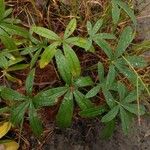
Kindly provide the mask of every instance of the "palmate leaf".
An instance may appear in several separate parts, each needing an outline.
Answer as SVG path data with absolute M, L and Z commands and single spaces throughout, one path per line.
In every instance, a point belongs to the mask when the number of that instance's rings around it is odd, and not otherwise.
M 44 68 L 47 64 L 48 66 L 48 64 L 55 55 L 57 51 L 57 47 L 61 44 L 59 42 L 55 42 L 53 43 L 47 47 L 46 48 L 44 51 L 41 56 L 40 63 L 40 68 Z
M 27 109 L 29 105 L 29 103 L 28 102 L 24 102 L 20 104 L 16 107 L 15 106 L 11 112 L 11 118 L 10 119 L 12 124 L 17 125 L 18 125 L 23 121 L 25 112 Z
M 104 113 L 105 111 L 106 113 L 106 109 L 105 106 L 98 106 L 96 107 L 90 108 L 80 111 L 79 115 L 82 117 L 86 117 L 91 118 L 98 116 Z
M 27 95 L 31 96 L 32 94 L 33 87 L 35 74 L 35 69 L 32 69 L 29 73 L 25 82 L 25 86 Z
M 122 54 L 127 48 L 132 41 L 134 37 L 133 35 L 133 31 L 131 27 L 129 26 L 125 28 L 122 33 L 119 40 L 117 47 L 115 51 L 115 56 L 116 58 L 122 55 Z
M 91 108 L 93 105 L 91 101 L 89 99 L 85 98 L 85 95 L 80 92 L 81 91 L 75 90 L 73 94 L 74 94 L 75 100 L 81 109 L 82 110 L 89 108 Z
M 101 121 L 104 122 L 108 122 L 114 119 L 117 115 L 119 111 L 119 106 L 118 105 L 114 107 L 104 116 L 103 116 Z
M 35 27 L 35 26 L 31 28 L 31 32 L 32 31 L 41 36 L 51 40 L 56 40 L 56 41 L 60 40 L 60 38 L 57 34 L 50 30 L 43 27 Z
M 38 136 L 40 136 L 43 130 L 41 121 L 39 120 L 38 115 L 35 108 L 34 107 L 33 103 L 30 103 L 29 110 L 29 119 L 30 125 L 32 129 L 34 134 Z
M 27 69 L 25 68 L 29 67 L 29 64 L 18 64 L 14 65 L 8 68 L 7 71 L 10 72 L 20 70 Z
M 68 64 L 69 64 L 67 59 L 65 57 L 60 50 L 57 50 L 57 52 L 55 56 L 58 70 L 62 78 L 67 84 L 71 84 L 72 78 L 71 69 Z
M 63 46 L 64 53 L 67 60 L 68 60 L 68 64 L 71 70 L 72 76 L 76 78 L 80 76 L 81 72 L 81 69 L 80 62 L 77 56 L 73 50 L 69 45 L 64 43 Z
M 59 109 L 58 113 L 56 117 L 56 121 L 59 126 L 59 127 L 64 128 L 70 127 L 72 122 L 73 110 L 73 105 L 74 107 L 73 100 L 73 96 L 72 92 L 68 91 L 64 97 L 64 99 L 63 99 Z
M 64 35 L 65 40 L 67 38 L 73 33 L 76 28 L 77 24 L 77 22 L 75 18 L 73 18 L 69 23 L 66 28 Z
M 39 93 L 33 98 L 34 106 L 39 107 L 48 106 L 52 106 L 56 104 L 59 99 L 57 99 L 66 93 L 68 89 L 65 87 L 57 87 L 59 88 L 54 88 L 44 91 L 42 91 Z
M 18 101 L 22 101 L 26 99 L 26 97 L 18 92 L 12 89 L 5 87 L 3 89 L 2 87 L 1 93 L 1 97 L 5 100 L 10 100 L 15 101 L 13 100 Z

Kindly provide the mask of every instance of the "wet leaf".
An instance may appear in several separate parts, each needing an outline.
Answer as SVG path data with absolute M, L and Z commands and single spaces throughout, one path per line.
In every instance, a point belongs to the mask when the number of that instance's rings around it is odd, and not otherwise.
M 73 96 L 71 92 L 67 92 L 60 106 L 58 113 L 56 117 L 56 121 L 59 126 L 59 127 L 64 128 L 70 127 L 72 122 L 73 110 L 73 105 L 74 107 L 73 100 Z
M 29 73 L 25 82 L 25 86 L 27 95 L 30 95 L 31 97 L 33 88 L 35 73 L 35 69 L 32 69 Z
M 22 101 L 26 99 L 26 97 L 18 92 L 12 89 L 5 87 L 4 87 L 1 92 L 1 97 L 5 100 L 10 100 L 15 101 L 13 100 L 18 101 Z
M 114 119 L 117 115 L 119 111 L 119 106 L 118 105 L 114 107 L 107 113 L 107 114 L 103 116 L 101 121 L 104 122 L 108 122 Z
M 67 44 L 63 44 L 63 48 L 64 52 L 65 55 L 67 60 L 68 60 L 68 64 L 71 70 L 72 74 L 72 76 L 76 78 L 80 76 L 81 72 L 81 69 L 80 62 L 77 56 L 71 47 Z
M 29 110 L 29 119 L 30 125 L 33 131 L 33 132 L 36 136 L 40 136 L 42 133 L 43 129 L 42 124 L 38 117 L 38 115 L 35 108 L 34 107 L 33 103 L 30 103 Z
M 75 84 L 79 87 L 84 87 L 93 85 L 93 81 L 92 81 L 91 77 L 87 76 L 88 77 L 79 77 L 75 82 Z
M 86 96 L 79 91 L 77 90 L 73 92 L 75 93 L 74 94 L 75 100 L 81 109 L 82 110 L 89 108 L 91 108 L 91 106 L 93 106 L 92 102 L 88 99 L 84 97 Z
M 100 106 L 96 107 L 90 108 L 80 111 L 79 115 L 82 117 L 85 117 L 92 118 L 102 114 L 105 112 L 106 112 L 106 108 L 103 106 Z
M 40 68 L 44 68 L 47 64 L 48 66 L 48 64 L 52 59 L 55 55 L 57 51 L 57 45 L 58 47 L 60 43 L 59 42 L 55 42 L 53 43 L 47 47 L 46 48 L 42 54 L 41 56 L 40 63 Z
M 115 56 L 116 58 L 122 55 L 122 54 L 127 48 L 132 41 L 134 37 L 133 35 L 133 31 L 131 27 L 129 26 L 125 28 L 122 33 L 119 40 L 117 47 L 115 51 Z
M 100 91 L 101 87 L 102 86 L 98 84 L 98 85 L 94 87 L 90 90 L 88 92 L 86 95 L 86 98 L 90 98 L 96 96 Z
M 44 91 L 42 91 L 35 96 L 33 100 L 34 104 L 36 107 L 51 106 L 55 105 L 59 99 L 57 99 L 66 93 L 68 89 L 65 87 L 57 87 L 59 88 L 54 88 Z
M 35 27 L 35 26 L 31 28 L 32 31 L 41 36 L 47 38 L 51 40 L 56 40 L 56 41 L 60 40 L 60 38 L 57 34 L 50 30 L 43 27 Z
M 125 110 L 124 108 L 120 107 L 120 113 L 121 123 L 124 134 L 128 134 L 131 124 L 131 120 L 132 122 L 130 114 L 126 111 Z
M 65 40 L 67 38 L 73 33 L 76 28 L 77 24 L 77 22 L 75 18 L 73 18 L 69 23 L 66 28 L 64 35 Z
M 72 79 L 71 70 L 71 69 L 68 64 L 69 64 L 68 61 L 62 53 L 61 51 L 57 50 L 57 52 L 55 56 L 58 70 L 63 80 L 68 84 L 70 84 Z

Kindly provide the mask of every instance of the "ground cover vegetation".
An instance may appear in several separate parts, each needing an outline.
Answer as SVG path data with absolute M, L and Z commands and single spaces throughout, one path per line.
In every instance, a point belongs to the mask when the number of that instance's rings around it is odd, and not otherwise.
M 0 69 L 1 72 L 0 77 L 0 116 L 0 138 L 3 138 L 0 142 L 7 149 L 11 148 L 18 149 L 18 144 L 11 140 L 3 140 L 8 137 L 4 135 L 12 128 L 17 128 L 20 134 L 25 130 L 24 124 L 28 123 L 35 136 L 41 137 L 45 129 L 41 117 L 40 110 L 55 107 L 57 108 L 53 121 L 59 127 L 64 129 L 71 127 L 75 117 L 87 119 L 92 118 L 98 118 L 105 126 L 104 133 L 104 137 L 110 137 L 115 129 L 116 122 L 120 122 L 124 134 L 128 134 L 135 117 L 140 125 L 141 115 L 149 115 L 149 106 L 148 97 L 150 97 L 149 66 L 149 60 L 145 59 L 143 54 L 150 46 L 150 41 L 136 41 L 137 33 L 137 23 L 131 1 L 118 0 L 104 1 L 93 1 L 88 3 L 84 1 L 79 2 L 75 0 L 69 3 L 60 1 L 46 2 L 41 14 L 39 10 L 40 6 L 31 0 L 24 2 L 26 7 L 22 8 L 19 4 L 17 7 L 22 9 L 19 15 L 15 15 L 15 5 L 17 2 L 0 0 Z M 47 81 L 36 84 L 39 79 L 37 76 L 39 70 L 43 70 L 51 65 L 54 69 L 54 74 L 52 77 L 49 73 L 50 69 L 46 74 L 51 81 L 56 80 L 56 83 L 52 84 Z M 17 75 L 23 72 L 25 73 L 25 77 Z M 25 15 L 27 17 L 25 22 L 21 17 Z M 40 76 L 42 77 L 46 72 L 41 71 Z M 46 14 L 46 23 L 42 20 Z M 29 12 L 32 8 L 34 13 Z M 50 10 L 56 13 L 52 14 Z M 68 11 L 70 15 L 67 17 Z M 20 143 L 20 136 L 18 138 Z

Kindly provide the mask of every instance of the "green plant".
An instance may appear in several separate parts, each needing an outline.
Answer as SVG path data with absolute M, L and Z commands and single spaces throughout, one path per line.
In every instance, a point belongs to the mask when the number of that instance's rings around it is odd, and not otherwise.
M 63 37 L 58 36 L 57 34 L 52 31 L 42 27 L 32 27 L 31 31 L 32 31 L 43 37 L 47 38 L 51 44 L 47 47 L 45 49 L 41 56 L 40 63 L 40 68 L 44 68 L 51 60 L 55 55 L 57 52 L 57 48 L 63 45 L 63 50 L 66 46 L 70 48 L 68 49 L 72 49 L 71 46 L 71 45 L 75 45 L 85 49 L 87 49 L 87 40 L 81 37 L 70 37 L 70 36 L 74 31 L 76 28 L 76 19 L 72 19 L 67 26 L 65 31 Z
M 26 80 L 25 84 L 26 92 L 26 96 L 10 88 L 5 87 L 1 87 L 1 96 L 3 99 L 4 100 L 10 102 L 9 105 L 9 109 L 5 110 L 9 112 L 10 112 L 10 122 L 14 125 L 20 125 L 23 123 L 26 112 L 27 114 L 28 112 L 30 125 L 31 126 L 34 133 L 38 136 L 42 133 L 42 125 L 39 119 L 38 120 L 38 115 L 33 102 L 34 97 L 32 96 L 32 92 L 34 79 L 35 69 L 33 69 L 29 74 Z
M 57 54 L 55 56 L 58 70 L 62 78 L 66 84 L 65 86 L 56 88 L 53 88 L 49 90 L 41 92 L 35 96 L 35 103 L 38 107 L 55 105 L 59 100 L 59 99 L 62 101 L 57 115 L 56 117 L 56 121 L 59 126 L 63 128 L 68 127 L 71 125 L 74 106 L 74 99 L 77 104 L 80 108 L 81 110 L 92 107 L 93 105 L 89 99 L 85 98 L 85 95 L 79 90 L 83 88 L 83 87 L 90 86 L 94 83 L 92 81 L 89 76 L 85 77 L 80 76 L 81 72 L 80 64 L 78 59 L 74 53 L 75 52 L 71 51 L 73 49 L 63 49 L 66 53 L 66 58 L 61 51 L 62 50 L 57 50 Z
M 25 37 L 25 38 L 29 38 L 29 32 L 23 28 L 19 26 L 15 25 L 21 22 L 17 19 L 11 18 L 8 16 L 12 13 L 12 9 L 11 8 L 6 10 L 5 7 L 4 0 L 0 0 L 0 9 L 1 7 L 0 12 L 0 36 L 3 35 L 1 36 L 6 36 L 19 35 Z
M 121 10 L 125 10 L 123 11 L 126 12 L 131 19 L 135 26 L 137 25 L 136 17 L 134 13 L 134 12 L 127 3 L 121 0 L 111 0 L 112 6 L 112 15 L 113 23 L 116 24 L 117 24 L 120 18 L 121 14 Z

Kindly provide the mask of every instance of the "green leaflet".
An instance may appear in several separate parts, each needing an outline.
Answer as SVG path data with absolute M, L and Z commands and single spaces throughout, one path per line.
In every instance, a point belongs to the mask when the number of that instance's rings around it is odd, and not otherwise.
M 74 31 L 76 29 L 77 23 L 77 22 L 75 18 L 71 20 L 67 26 L 65 31 L 64 36 L 65 39 L 69 37 Z
M 93 105 L 89 99 L 85 98 L 85 94 L 84 96 L 80 91 L 76 90 L 75 92 L 74 90 L 74 94 L 73 92 L 75 99 L 75 100 L 81 109 L 82 110 L 89 108 L 91 108 L 92 105 L 93 107 Z
M 137 25 L 137 22 L 136 17 L 133 10 L 130 8 L 130 6 L 121 0 L 116 0 L 118 5 L 121 7 L 119 8 L 122 8 L 128 15 L 131 19 L 135 26 Z
M 117 120 L 113 119 L 112 121 L 105 123 L 105 127 L 102 131 L 102 134 L 101 135 L 103 139 L 107 139 L 111 137 L 115 129 L 115 121 Z
M 89 45 L 89 41 L 85 38 L 79 37 L 71 37 L 67 39 L 64 41 L 68 44 L 70 44 L 75 45 L 84 49 L 87 50 L 89 46 L 87 45 Z
M 29 32 L 23 28 L 16 25 L 15 25 L 8 23 L 2 22 L 1 24 L 0 22 L 0 26 L 6 31 L 7 31 L 7 33 L 15 35 L 23 36 L 25 38 L 29 38 Z
M 15 101 L 13 100 L 18 101 L 22 101 L 26 99 L 25 96 L 16 91 L 6 87 L 4 87 L 3 89 L 2 87 L 1 93 L 1 97 L 6 100 L 10 100 Z
M 111 59 L 113 55 L 112 52 L 112 50 L 109 44 L 103 39 L 94 39 L 95 43 L 102 48 L 102 49 L 108 57 L 109 58 Z
M 5 46 L 7 49 L 12 50 L 16 50 L 17 48 L 17 47 L 13 39 L 7 36 L 2 36 L 1 34 L 0 38 L 2 42 Z
M 114 107 L 104 116 L 103 116 L 101 121 L 104 122 L 108 122 L 114 119 L 117 115 L 119 111 L 119 106 L 118 105 Z
M 102 114 L 105 112 L 106 112 L 106 108 L 103 106 L 100 106 L 96 107 L 90 108 L 80 111 L 79 115 L 82 117 L 85 117 L 92 118 Z
M 136 101 L 137 97 L 137 92 L 138 91 L 134 90 L 132 91 L 127 95 L 123 101 L 125 103 L 130 103 Z
M 68 64 L 69 64 L 68 61 L 62 53 L 61 51 L 57 50 L 57 52 L 55 56 L 58 70 L 62 78 L 66 83 L 70 85 L 70 84 L 72 80 L 71 69 Z
M 35 74 L 35 69 L 32 69 L 29 73 L 25 82 L 25 86 L 27 95 L 31 96 L 32 94 L 33 87 Z
M 86 95 L 86 98 L 90 98 L 95 96 L 100 92 L 101 86 L 99 83 L 98 85 L 94 87 L 90 90 L 88 92 Z
M 50 30 L 43 27 L 32 27 L 31 30 L 37 34 L 43 37 L 47 38 L 51 40 L 58 40 L 56 41 L 60 40 L 60 38 L 57 34 Z
M 137 68 L 146 67 L 147 65 L 146 61 L 145 61 L 144 57 L 140 56 L 126 56 L 126 58 L 130 63 L 132 66 Z M 125 63 L 126 63 L 126 62 L 125 61 Z
M 59 127 L 64 128 L 70 127 L 71 125 L 73 113 L 73 108 L 74 104 L 73 103 L 73 95 L 69 90 L 64 97 L 64 99 L 63 99 L 59 109 L 58 113 L 56 117 L 56 121 L 59 126 Z
M 115 51 L 115 58 L 116 58 L 122 55 L 123 53 L 127 48 L 132 41 L 134 37 L 133 35 L 133 31 L 131 27 L 129 26 L 125 28 L 122 33 L 119 40 L 117 47 Z
M 14 108 L 13 109 L 11 113 L 11 120 L 12 124 L 16 125 L 21 123 L 23 121 L 25 112 L 29 105 L 27 102 L 24 102 L 20 104 L 16 107 Z
M 93 81 L 92 81 L 91 77 L 87 76 L 88 77 L 80 77 L 75 81 L 75 85 L 77 85 L 79 87 L 84 87 L 93 85 Z
M 136 104 L 123 104 L 123 107 L 131 113 L 137 115 L 144 115 L 145 113 L 145 107 L 141 105 L 139 107 L 139 111 L 138 109 L 138 105 Z
M 55 55 L 57 51 L 57 47 L 58 47 L 60 43 L 59 42 L 55 42 L 53 43 L 47 47 L 46 48 L 42 54 L 41 56 L 40 63 L 40 68 L 44 68 L 47 64 L 48 66 L 48 64 Z
M 65 87 L 57 87 L 59 88 L 54 88 L 44 91 L 42 91 L 36 95 L 33 99 L 34 105 L 37 107 L 48 106 L 52 106 L 56 104 L 58 100 L 58 98 L 65 94 L 66 93 L 68 89 Z
M 101 27 L 103 23 L 103 20 L 101 19 L 99 19 L 95 24 L 93 27 L 92 32 L 92 33 L 90 34 L 95 35 Z
M 101 83 L 104 79 L 104 67 L 102 63 L 100 61 L 98 64 L 98 74 L 99 80 Z
M 29 119 L 30 125 L 32 129 L 34 134 L 38 136 L 40 136 L 43 130 L 41 121 L 39 120 L 38 115 L 35 108 L 34 109 L 34 105 L 31 103 L 30 102 L 29 109 Z
M 132 122 L 130 114 L 123 109 L 125 108 L 120 107 L 120 113 L 121 123 L 124 134 L 127 134 L 129 131 L 131 124 L 131 120 Z
M 116 76 L 116 72 L 114 66 L 115 65 L 110 65 L 109 68 L 109 70 L 106 81 L 106 88 L 108 88 L 109 89 L 114 81 Z
M 73 50 L 69 45 L 64 43 L 63 46 L 64 53 L 67 60 L 68 60 L 68 64 L 71 70 L 72 76 L 76 78 L 80 76 L 81 72 L 81 69 L 80 62 L 77 56 Z
M 119 96 L 120 99 L 122 99 L 126 96 L 126 92 L 127 90 L 124 84 L 119 81 L 118 80 L 118 85 L 117 85 Z
M 116 24 L 118 23 L 120 16 L 121 9 L 118 7 L 117 2 L 116 0 L 112 0 L 112 15 L 113 23 Z
M 105 88 L 102 89 L 106 102 L 110 108 L 113 108 L 116 104 L 114 99 L 110 91 L 109 91 Z

